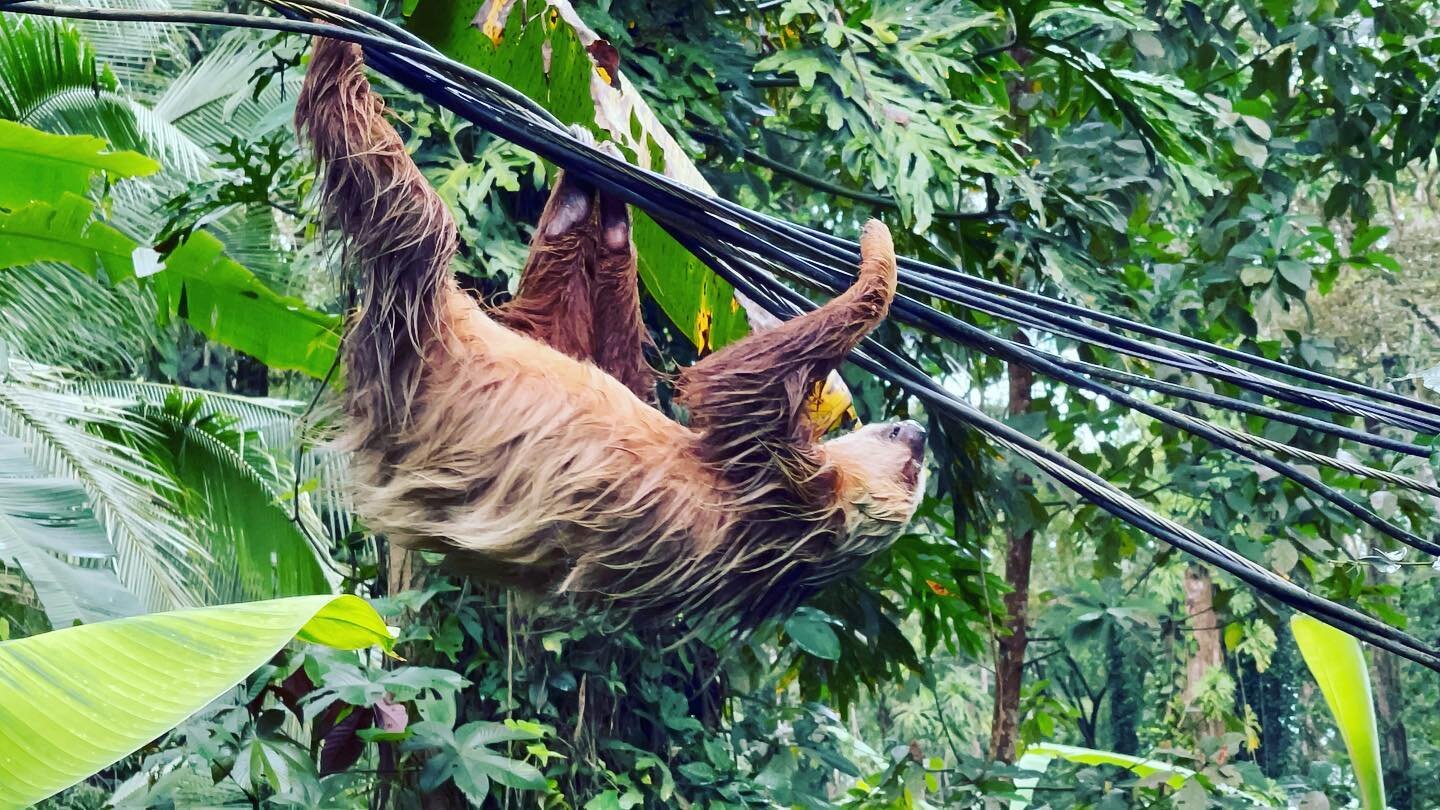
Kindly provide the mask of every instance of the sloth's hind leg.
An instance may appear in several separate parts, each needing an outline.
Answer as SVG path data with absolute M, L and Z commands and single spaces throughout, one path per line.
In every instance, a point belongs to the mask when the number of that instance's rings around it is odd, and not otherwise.
M 596 191 L 587 183 L 561 172 L 544 209 L 531 243 L 528 257 L 515 298 L 491 314 L 508 327 L 546 343 L 559 351 L 578 359 L 590 360 L 594 353 L 590 266 L 595 250 Z
M 593 360 L 598 366 L 621 382 L 643 400 L 650 401 L 654 395 L 654 373 L 644 358 L 644 349 L 651 341 L 641 316 L 637 260 L 632 235 L 632 223 L 628 206 L 622 199 L 602 191 L 599 195 L 598 230 L 592 285 L 592 309 L 595 315 L 593 340 L 595 351 Z M 619 150 L 608 142 L 600 148 L 615 157 L 619 157 Z

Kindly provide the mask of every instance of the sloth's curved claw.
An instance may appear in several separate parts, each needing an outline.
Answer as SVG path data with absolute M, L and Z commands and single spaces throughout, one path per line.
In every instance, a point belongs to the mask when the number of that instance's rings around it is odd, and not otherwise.
M 572 136 L 586 146 L 594 148 L 596 145 L 596 140 L 593 133 L 583 125 L 577 123 L 569 125 L 568 129 Z
M 617 142 L 610 140 L 602 142 L 597 145 L 597 149 L 601 152 L 621 162 L 628 162 Z

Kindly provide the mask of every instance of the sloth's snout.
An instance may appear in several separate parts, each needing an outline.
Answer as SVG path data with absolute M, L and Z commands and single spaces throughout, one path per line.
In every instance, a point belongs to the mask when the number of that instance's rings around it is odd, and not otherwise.
M 904 442 L 916 456 L 923 454 L 927 432 L 922 425 L 913 420 L 906 420 L 894 424 L 890 427 L 889 436 L 892 440 Z

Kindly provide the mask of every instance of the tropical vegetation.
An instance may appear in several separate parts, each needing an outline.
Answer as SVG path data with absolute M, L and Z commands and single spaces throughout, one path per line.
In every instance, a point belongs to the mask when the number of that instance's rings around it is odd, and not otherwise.
M 210 27 L 46 19 L 5 11 L 0 27 L 0 720 L 0 802 L 26 803 L 71 783 L 44 807 L 896 807 L 1440 807 L 1440 676 L 1314 625 L 1081 501 L 964 427 L 933 415 L 888 383 L 845 368 L 854 419 L 919 418 L 931 424 L 930 486 L 912 529 L 859 574 L 743 640 L 614 629 L 602 616 L 447 573 L 436 557 L 397 554 L 354 517 L 345 495 L 345 456 L 331 445 L 344 376 L 335 356 L 353 288 L 313 199 L 314 167 L 289 122 L 308 44 L 301 37 Z M 761 211 L 849 236 L 871 215 L 889 221 L 901 252 L 1230 346 L 1435 401 L 1440 387 L 1439 7 L 1434 2 L 1033 0 L 716 0 L 707 3 L 410 1 L 362 5 L 535 98 L 568 124 L 643 134 L 656 148 L 631 158 Z M 1114 403 L 922 334 L 888 325 L 879 337 L 971 402 L 1279 574 L 1433 640 L 1440 618 L 1435 569 L 1284 479 Z M 463 246 L 455 271 L 480 296 L 507 295 L 555 168 L 453 114 L 377 80 L 417 161 L 456 215 Z M 637 233 L 657 367 L 677 368 L 752 328 L 728 290 L 642 216 Z M 1420 534 L 1434 534 L 1437 500 L 1325 468 L 1312 473 Z M 1224 424 L 1435 483 L 1440 458 L 1403 460 L 1231 413 Z M 41 778 L 12 764 L 89 740 L 104 750 Z M 1117 359 L 1048 334 L 1012 334 L 1082 359 Z M 52 674 L 22 694 L 3 675 L 18 661 Z M 616 71 L 647 110 L 617 107 L 606 92 Z M 90 6 L 192 8 L 174 0 L 86 0 Z M 1148 371 L 1236 396 L 1236 389 L 1155 366 Z M 364 630 L 307 625 L 338 610 Z M 985 329 L 1014 328 L 952 306 Z M 6 793 L 27 778 L 45 790 Z

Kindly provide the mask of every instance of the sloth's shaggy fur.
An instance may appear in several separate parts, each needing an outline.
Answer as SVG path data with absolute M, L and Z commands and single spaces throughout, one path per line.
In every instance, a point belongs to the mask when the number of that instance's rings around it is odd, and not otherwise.
M 410 160 L 369 87 L 357 46 L 319 39 L 297 109 L 297 122 L 315 145 L 327 215 L 347 240 L 347 258 L 361 273 L 362 298 L 346 336 L 348 443 L 354 454 L 357 508 L 370 526 L 403 546 L 441 551 L 492 578 L 596 598 L 639 618 L 737 619 L 746 627 L 783 612 L 892 542 L 910 519 L 922 491 L 923 430 L 913 423 L 871 425 L 831 441 L 819 442 L 805 403 L 812 390 L 887 313 L 897 282 L 890 232 L 873 220 L 864 228 L 859 276 L 853 287 L 818 310 L 735 343 L 682 373 L 677 396 L 691 416 L 684 426 L 650 405 L 654 380 L 641 352 L 644 342 L 629 216 L 625 205 L 571 178 L 561 177 L 541 218 L 518 294 L 508 306 L 488 313 L 458 288 L 449 271 L 457 236 L 449 213 Z

